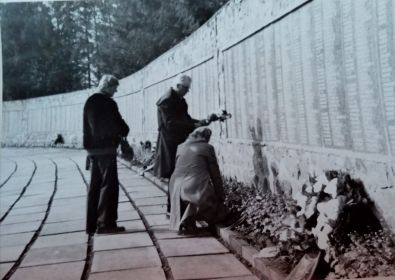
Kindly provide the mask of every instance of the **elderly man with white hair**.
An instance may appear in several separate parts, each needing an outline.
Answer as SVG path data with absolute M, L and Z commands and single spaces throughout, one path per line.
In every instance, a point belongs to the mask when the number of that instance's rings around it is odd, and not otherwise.
M 129 132 L 129 127 L 120 115 L 117 104 L 112 98 L 117 90 L 119 83 L 117 78 L 111 75 L 103 75 L 98 85 L 97 92 L 90 96 L 87 100 L 84 107 L 83 122 L 83 146 L 87 151 L 91 167 L 91 178 L 88 192 L 87 201 L 86 231 L 88 234 L 99 233 L 114 233 L 124 231 L 126 228 L 117 226 L 117 216 L 119 187 L 116 158 L 116 150 L 122 137 L 126 137 Z
M 190 76 L 186 75 L 178 75 L 175 79 L 175 84 L 157 101 L 158 123 L 158 136 L 156 156 L 154 167 L 154 175 L 160 178 L 170 178 L 174 170 L 177 146 L 185 141 L 190 133 L 196 128 L 202 126 L 207 126 L 210 122 L 206 120 L 197 120 L 192 118 L 188 113 L 188 106 L 184 98 L 190 88 L 192 80 Z M 168 202 L 167 211 L 169 216 L 170 210 L 170 199 L 168 195 Z

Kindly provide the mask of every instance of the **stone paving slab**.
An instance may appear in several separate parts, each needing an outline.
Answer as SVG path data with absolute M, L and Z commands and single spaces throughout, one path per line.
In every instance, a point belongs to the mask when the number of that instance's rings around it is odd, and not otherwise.
M 23 189 L 24 185 L 14 185 L 14 186 L 10 185 L 10 187 L 8 187 L 5 184 L 0 190 L 1 197 L 4 201 L 4 199 L 9 197 L 10 196 L 18 196 L 21 192 Z M 12 186 L 12 189 L 11 187 Z
M 48 192 L 46 189 L 46 191 L 40 190 L 34 190 L 34 193 L 26 193 L 26 192 L 24 193 L 22 198 L 24 199 L 29 198 L 40 196 L 46 196 Z
M 75 165 L 71 165 L 71 166 L 61 168 L 63 169 L 58 169 L 58 180 L 61 182 L 68 182 L 72 185 L 73 183 L 82 181 L 81 177 L 79 177 L 75 176 L 77 169 Z M 63 162 L 60 164 L 70 164 L 67 162 Z M 58 166 L 59 164 L 61 162 L 58 162 Z
M 16 165 L 14 162 L 7 160 L 3 158 L 1 159 L 0 170 L 0 183 L 4 183 L 2 182 L 9 177 L 14 170 Z
M 125 188 L 128 192 L 135 190 L 133 189 L 138 189 L 142 187 L 147 188 L 153 188 L 152 184 L 144 179 L 142 180 L 144 181 L 139 180 L 121 179 L 120 178 L 120 182 Z
M 33 169 L 27 174 L 23 174 L 18 175 L 14 174 L 6 184 L 5 186 L 4 184 L 4 188 L 8 188 L 11 186 L 22 186 L 22 187 L 26 185 L 31 177 L 33 170 Z
M 77 170 L 72 170 L 72 171 L 61 175 L 61 178 L 58 178 L 58 185 L 64 186 L 68 189 L 73 190 L 86 190 L 86 188 L 84 182 L 80 176 L 77 177 L 76 174 Z
M 22 208 L 13 208 L 10 213 L 9 216 L 14 216 L 30 214 L 34 214 L 46 212 L 47 208 L 47 205 L 44 205 L 40 206 L 34 206 Z M 0 195 L 1 197 L 1 193 Z
M 157 252 L 155 247 L 141 247 L 143 248 L 124 249 L 105 251 L 96 252 L 93 260 L 91 272 L 95 272 L 114 271 L 124 269 L 129 269 L 149 267 L 160 267 L 161 263 Z
M 159 240 L 159 245 L 163 252 L 166 257 L 181 256 L 199 255 L 228 253 L 230 251 L 219 242 L 219 241 L 212 237 L 200 237 L 198 238 L 170 239 Z
M 156 187 L 152 185 L 150 186 L 131 186 L 126 188 L 126 189 L 129 194 L 140 193 L 151 193 L 157 195 L 155 194 L 167 195 L 163 191 Z
M 0 248 L 0 262 L 15 262 L 19 257 L 23 251 L 25 247 L 26 246 L 16 246 L 14 247 L 4 247 Z
M 50 223 L 53 222 L 58 222 L 65 221 L 63 222 L 69 221 L 83 219 L 85 218 L 85 209 L 81 207 L 76 206 L 75 210 L 69 212 L 55 211 L 50 210 L 49 214 L 47 218 L 46 222 Z
M 191 236 L 186 235 L 180 235 L 176 232 L 174 231 L 170 231 L 167 226 L 163 228 L 154 227 L 153 230 L 155 236 L 158 240 L 163 239 L 174 239 L 187 238 Z M 203 236 L 212 236 L 208 233 L 207 233 Z M 199 236 L 201 236 L 200 234 Z
M 55 196 L 56 197 L 59 199 L 63 198 L 81 196 L 86 196 L 87 190 L 85 184 L 82 182 L 81 181 L 78 185 L 78 187 L 72 187 L 70 188 L 69 186 L 60 184 L 57 185 L 58 189 Z
M 126 188 L 128 192 L 129 193 L 146 192 L 155 192 L 160 190 L 152 184 L 149 185 L 141 186 L 132 186 L 126 187 Z M 160 193 L 164 194 L 163 192 Z
M 26 189 L 26 193 L 29 194 L 38 194 L 42 192 L 45 192 L 54 188 L 55 183 L 55 179 L 50 180 L 52 181 L 42 182 L 36 182 L 37 176 L 41 176 L 39 174 L 35 174 L 32 180 Z
M 66 206 L 59 206 L 54 203 L 51 208 L 50 210 L 50 214 L 60 215 L 62 214 L 66 216 L 74 215 L 79 214 L 80 216 L 84 216 L 86 208 L 84 207 L 86 206 L 85 203 L 74 203 L 70 205 Z
M 44 280 L 48 279 L 65 280 L 73 280 L 80 279 L 84 268 L 85 262 L 79 261 L 81 262 L 75 262 L 63 263 L 47 265 L 19 268 L 13 275 L 9 280 Z
M 11 202 L 7 202 L 2 200 L 0 200 L 0 217 L 2 217 L 9 209 L 12 204 Z
M 155 197 L 153 198 L 139 198 L 135 199 L 135 202 L 137 206 L 144 206 L 161 205 L 166 205 L 167 203 L 167 198 L 165 197 Z
M 8 215 L 1 225 L 3 226 L 3 225 L 19 223 L 28 222 L 38 221 L 42 221 L 44 217 L 45 213 L 46 212 L 40 212 L 42 213 L 38 213 L 19 215 L 18 216 L 12 215 Z M 12 213 L 12 212 L 13 211 L 9 212 Z
M 145 215 L 145 217 L 150 225 L 151 226 L 160 226 L 164 225 L 168 226 L 170 222 L 170 221 L 165 215 L 161 214 L 157 215 Z
M 67 198 L 58 198 L 54 197 L 52 207 L 62 207 L 72 205 L 83 205 L 85 208 L 86 202 L 86 195 L 85 197 Z M 85 209 L 84 212 L 82 213 L 85 213 Z
M 55 196 L 57 200 L 58 199 L 74 198 L 81 197 L 86 198 L 86 192 L 82 190 L 82 191 L 71 192 L 67 193 L 66 192 L 62 193 L 63 192 L 57 192 Z
M 0 277 L 1 279 L 6 275 L 13 265 L 15 263 L 0 263 Z
M 48 172 L 50 175 L 49 177 L 53 177 L 54 171 L 52 170 L 46 172 L 46 176 L 45 174 L 44 176 L 36 173 L 33 178 L 31 182 L 32 185 L 48 184 L 52 184 L 52 189 L 56 180 L 53 178 L 40 178 L 40 176 L 44 177 L 48 177 Z M 39 168 L 44 168 L 42 167 L 41 167 Z
M 69 196 L 77 196 L 86 195 L 87 191 L 87 189 L 83 181 L 81 180 L 77 185 L 73 186 L 69 186 L 64 184 L 58 183 L 58 189 L 56 195 L 56 197 Z
M 39 236 L 35 241 L 31 249 L 50 247 L 55 247 L 69 245 L 82 244 L 86 244 L 88 240 L 88 235 L 83 232 L 77 232 L 73 233 L 70 233 L 53 235 Z
M 133 183 L 124 184 L 122 180 L 121 183 L 124 187 L 128 193 L 138 192 L 153 191 L 159 191 L 159 189 L 151 184 L 152 185 L 149 185 L 146 183 L 143 185 L 140 183 L 133 184 Z
M 231 254 L 223 254 L 219 255 L 192 256 L 188 257 L 172 257 L 168 258 L 169 265 L 171 266 L 172 272 L 175 279 L 198 279 L 217 278 L 241 276 L 248 276 L 252 275 L 250 271 Z
M 12 179 L 24 177 L 30 177 L 33 171 L 34 167 L 32 162 L 31 161 L 18 159 L 18 166 L 16 172 L 11 178 Z
M 49 189 L 50 190 L 53 189 L 53 184 L 45 188 L 44 187 L 38 188 L 39 187 L 34 188 L 33 186 L 29 185 L 26 192 L 23 194 L 23 198 L 36 196 L 39 195 L 43 196 L 47 194 Z
M 81 220 L 76 220 L 64 222 L 46 223 L 45 224 L 41 231 L 40 235 L 45 235 L 54 234 L 67 233 L 79 231 L 85 231 L 86 224 L 85 223 L 85 219 L 79 219 Z
M 121 234 L 105 235 L 101 235 L 95 236 L 94 241 L 94 251 L 98 251 L 118 249 L 134 248 L 139 247 L 144 247 L 153 246 L 153 243 L 149 235 L 145 232 L 140 232 L 136 233 Z
M 130 203 L 129 199 L 125 196 L 121 196 L 123 197 L 119 197 L 119 201 L 117 202 L 122 203 Z
M 153 206 L 143 206 L 139 207 L 140 211 L 145 215 L 156 214 L 166 214 L 167 210 L 166 205 L 155 205 Z
M 18 233 L 30 232 L 34 232 L 37 230 L 41 223 L 41 221 L 35 221 L 33 222 L 28 222 L 13 224 L 1 225 L 0 230 L 0 235 L 6 235 Z
M 3 191 L 3 189 L 0 193 L 1 197 L 1 201 L 8 202 L 13 202 L 19 197 L 21 190 Z
M 140 176 L 134 175 L 133 174 L 129 169 L 124 169 L 126 170 L 118 170 L 118 173 L 119 181 L 125 186 L 144 187 L 143 186 L 151 187 L 153 186 L 152 183 L 151 183 L 144 178 Z
M 136 232 L 145 231 L 146 229 L 142 221 L 140 220 L 133 220 L 131 221 L 122 221 L 118 222 L 119 227 L 120 226 L 124 226 L 126 230 L 125 234 L 126 233 L 131 233 Z
M 119 203 L 118 205 L 118 209 L 119 213 L 121 211 L 135 211 L 135 210 L 132 204 L 128 201 L 127 202 Z
M 31 198 L 23 198 L 13 207 L 17 208 L 28 207 L 32 206 L 47 205 L 50 198 L 50 193 L 49 191 L 47 195 L 31 197 Z
M 135 210 L 130 210 L 124 211 L 120 210 L 122 211 L 118 211 L 118 221 L 122 221 L 135 220 L 140 219 L 140 217 L 137 211 Z
M 53 247 L 47 247 L 43 248 L 31 249 L 28 251 L 26 256 L 22 263 L 21 262 L 21 267 L 35 266 L 40 265 L 49 264 L 62 263 L 76 261 L 83 261 L 86 257 L 86 244 L 79 244 L 77 245 L 72 245 Z
M 64 157 L 65 153 L 78 163 L 86 180 L 90 180 L 90 173 L 84 170 L 85 155 L 82 151 L 64 150 L 52 150 L 57 153 L 53 160 L 57 163 L 59 174 L 58 189 L 53 201 L 47 220 L 39 236 L 27 253 L 24 260 L 11 279 L 59 279 L 63 280 L 80 279 L 85 264 L 88 236 L 85 232 L 86 187 L 79 172 L 74 163 Z M 159 243 L 162 251 L 168 260 L 176 279 L 211 279 L 256 280 L 248 269 L 243 265 L 218 241 L 206 232 L 198 237 L 182 235 L 169 231 L 168 227 L 169 221 L 165 216 L 167 199 L 165 194 L 150 182 L 126 168 L 119 168 L 119 179 L 144 214 Z M 118 224 L 126 227 L 127 232 L 118 234 L 94 234 L 93 245 L 92 265 L 89 280 L 126 279 L 160 280 L 166 279 L 158 253 L 137 212 L 121 189 L 119 199 Z M 16 206 L 8 217 L 25 224 L 32 218 L 44 215 L 54 185 L 54 165 L 50 164 L 43 164 L 47 159 L 41 161 L 34 157 L 38 169 L 30 187 Z M 30 231 L 29 235 L 21 234 L 0 235 L 0 263 L 2 249 L 7 247 L 4 261 L 14 261 L 30 240 L 34 233 Z M 10 197 L 15 198 L 20 194 L 15 187 L 6 202 L 13 203 Z M 42 156 L 48 157 L 52 151 L 41 149 Z M 27 174 L 25 180 L 31 175 L 32 168 Z M 4 226 L 11 223 L 6 220 Z M 29 156 L 35 157 L 34 152 Z
M 159 192 L 156 192 L 152 193 L 148 191 L 146 192 L 133 192 L 129 193 L 131 197 L 134 201 L 135 199 L 148 198 L 152 198 L 163 197 L 167 198 L 167 197 L 164 193 L 157 191 Z
M 111 279 L 118 280 L 166 280 L 166 278 L 162 268 L 160 267 L 151 267 L 149 268 L 145 268 L 129 270 L 114 271 L 110 272 L 92 273 L 89 278 L 89 280 L 107 280 Z
M 27 232 L 29 233 L 25 233 L 6 235 L 0 235 L 0 244 L 1 248 L 7 247 L 11 247 L 21 245 L 25 245 L 30 241 L 34 234 L 34 232 Z

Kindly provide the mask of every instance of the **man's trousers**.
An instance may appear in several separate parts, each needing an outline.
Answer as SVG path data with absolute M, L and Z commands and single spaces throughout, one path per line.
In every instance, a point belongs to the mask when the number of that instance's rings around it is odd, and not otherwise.
M 119 184 L 117 170 L 116 155 L 97 155 L 93 156 L 90 156 L 91 164 L 91 178 L 88 192 L 87 201 L 86 233 L 94 233 L 98 227 L 102 227 L 111 228 L 116 226 L 119 190 Z

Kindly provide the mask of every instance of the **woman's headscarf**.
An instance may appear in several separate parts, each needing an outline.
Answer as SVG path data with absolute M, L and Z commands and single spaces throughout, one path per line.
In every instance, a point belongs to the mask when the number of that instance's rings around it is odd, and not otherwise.
M 211 129 L 210 129 L 206 127 L 198 127 L 189 135 L 188 140 L 201 140 L 201 139 L 207 142 L 209 142 L 212 133 Z

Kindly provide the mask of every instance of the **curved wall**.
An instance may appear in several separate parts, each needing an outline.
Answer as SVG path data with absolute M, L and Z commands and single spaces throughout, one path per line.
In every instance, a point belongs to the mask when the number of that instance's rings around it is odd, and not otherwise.
M 139 72 L 122 79 L 116 98 L 123 115 L 131 127 L 130 141 L 156 140 L 157 131 L 155 102 L 171 84 L 171 78 L 181 72 L 189 73 L 193 78 L 192 91 L 187 95 L 191 115 L 198 118 L 225 107 L 234 117 L 223 124 L 216 123 L 211 125 L 214 130 L 214 142 L 223 173 L 277 192 L 279 187 L 291 189 L 294 197 L 299 195 L 303 184 L 309 184 L 309 178 L 320 176 L 325 170 L 341 170 L 361 179 L 389 226 L 395 229 L 395 212 L 392 206 L 395 196 L 395 5 L 392 0 L 373 1 L 335 0 L 269 0 L 232 0 L 208 22 L 184 41 L 155 60 Z M 81 144 L 82 107 L 91 90 L 82 91 L 22 101 L 5 102 L 3 106 L 3 143 L 7 145 L 41 145 L 49 142 L 58 133 L 62 133 L 70 146 L 77 146 Z

